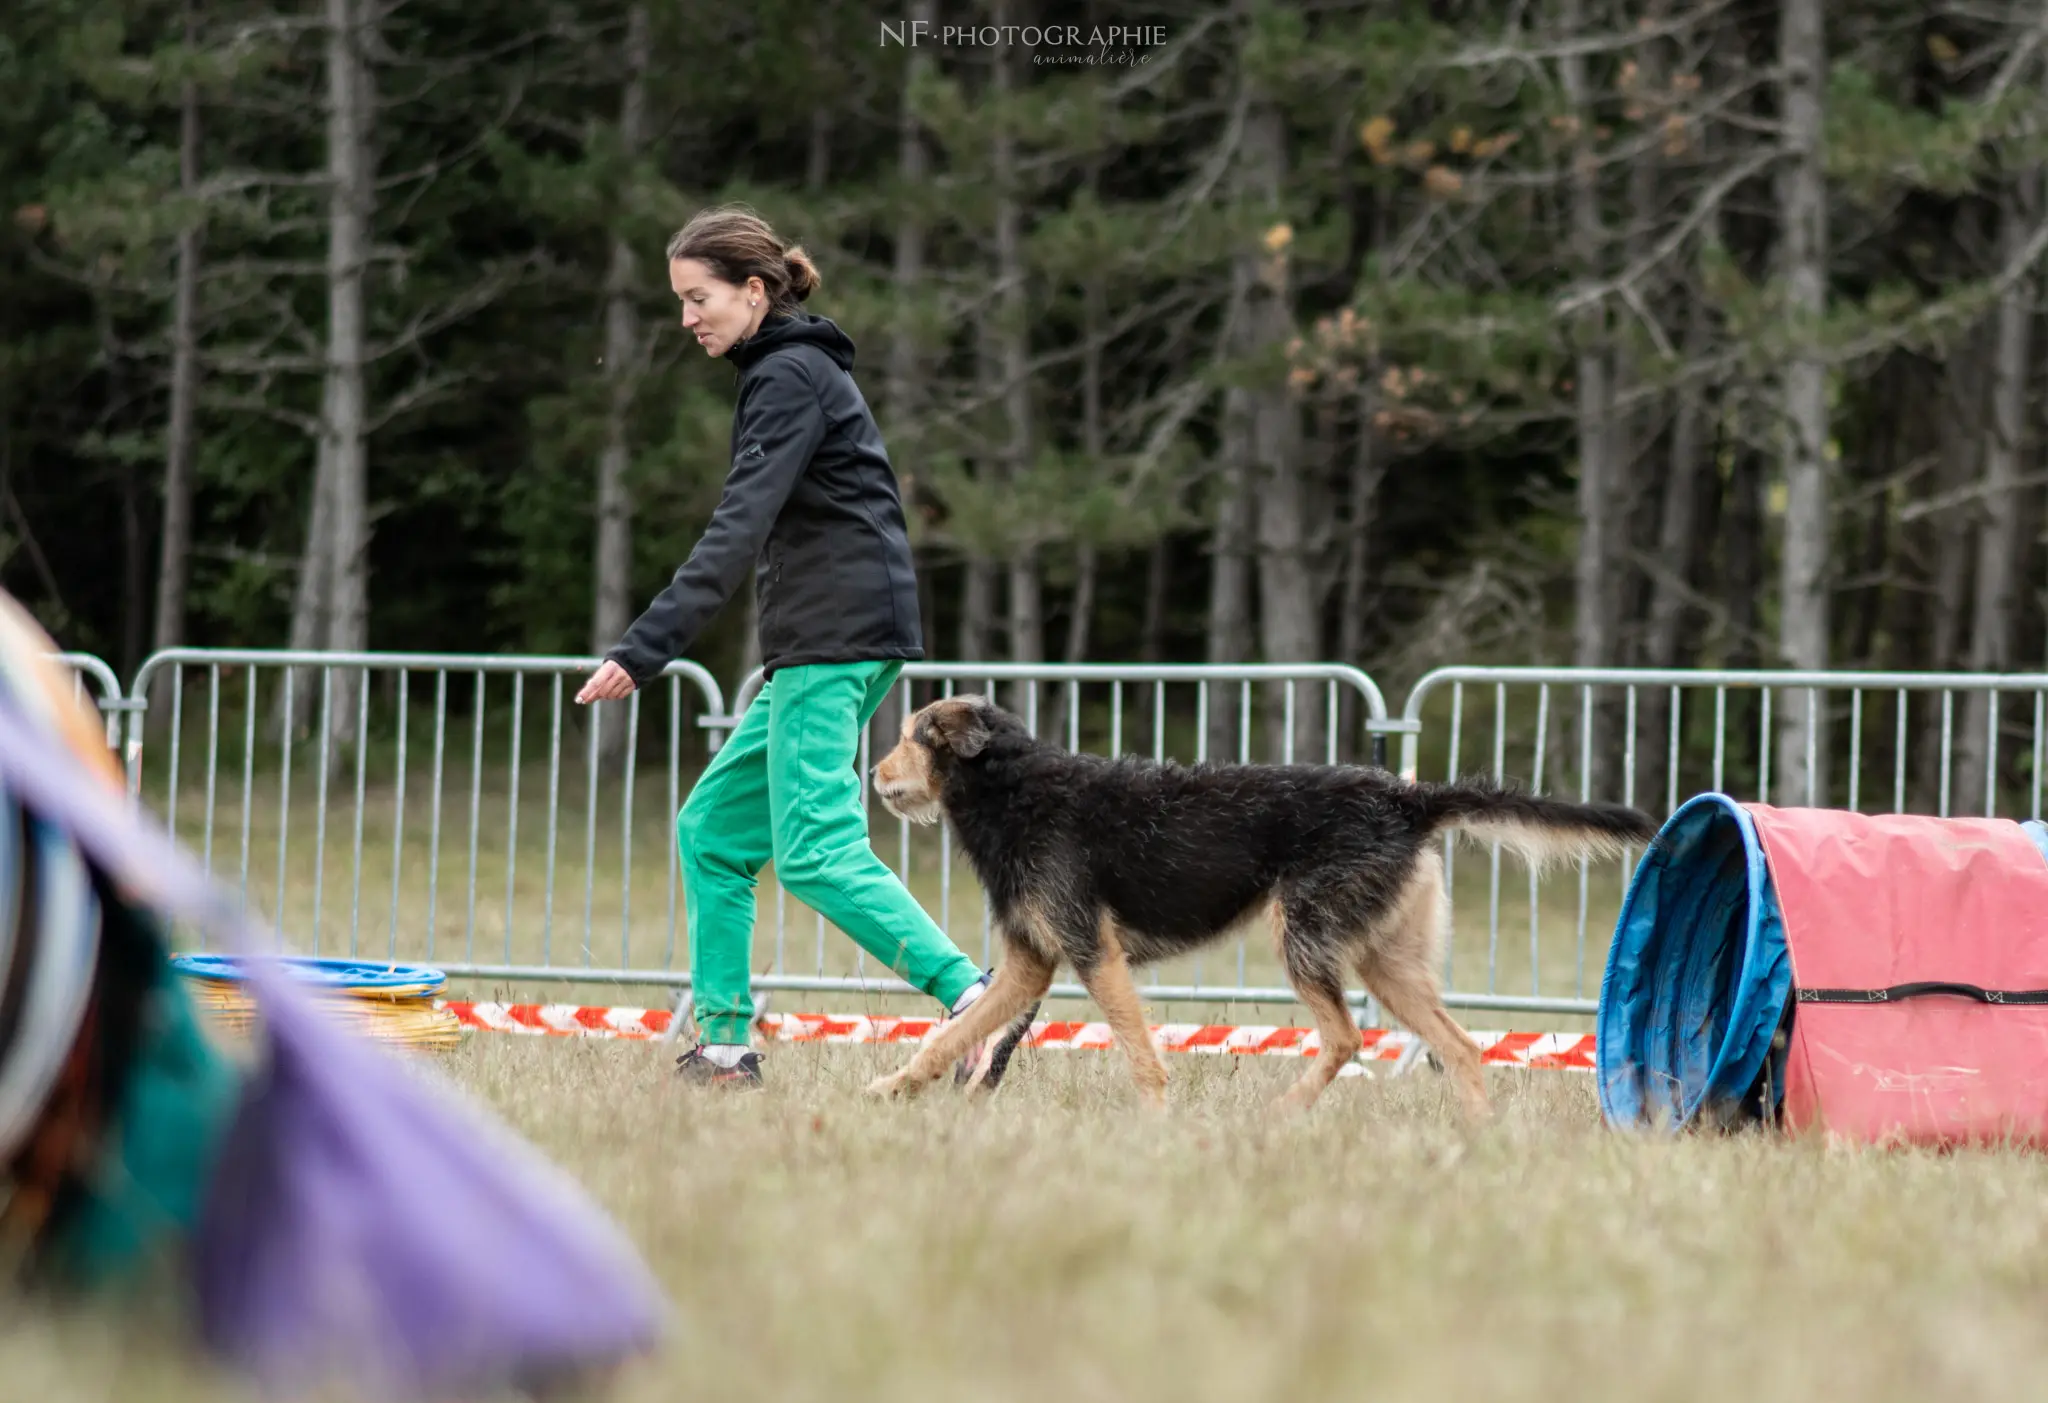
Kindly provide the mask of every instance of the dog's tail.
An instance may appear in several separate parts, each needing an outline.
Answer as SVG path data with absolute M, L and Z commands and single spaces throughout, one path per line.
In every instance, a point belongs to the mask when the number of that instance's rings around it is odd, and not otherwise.
M 1535 870 L 1566 859 L 1619 857 L 1628 846 L 1647 847 L 1659 828 L 1643 811 L 1619 804 L 1571 802 L 1535 796 L 1488 778 L 1470 778 L 1455 784 L 1420 782 L 1409 786 L 1422 823 L 1428 830 L 1458 829 L 1481 842 L 1498 842 Z

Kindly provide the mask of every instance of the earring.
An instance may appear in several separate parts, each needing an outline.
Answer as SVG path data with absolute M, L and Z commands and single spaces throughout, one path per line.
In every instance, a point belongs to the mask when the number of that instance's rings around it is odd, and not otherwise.
M 758 299 L 753 299 L 755 300 L 750 301 L 750 306 L 758 306 Z

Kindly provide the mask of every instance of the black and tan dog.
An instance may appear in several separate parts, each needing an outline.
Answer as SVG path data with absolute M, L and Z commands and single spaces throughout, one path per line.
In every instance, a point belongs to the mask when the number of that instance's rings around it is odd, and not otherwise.
M 1036 739 L 1018 719 L 979 696 L 936 701 L 906 719 L 899 742 L 875 769 L 876 789 L 891 812 L 918 823 L 947 819 L 987 894 L 1005 952 L 990 991 L 928 1041 L 904 1069 L 869 1086 L 875 1095 L 915 1089 L 937 1077 L 970 1045 L 1008 1023 L 1044 994 L 1061 959 L 1070 963 L 1111 1026 L 1146 1097 L 1163 1102 L 1167 1073 L 1144 1020 L 1130 967 L 1193 951 L 1265 913 L 1292 986 L 1320 1029 L 1321 1052 L 1282 1100 L 1295 1107 L 1310 1104 L 1362 1045 L 1344 999 L 1348 975 L 1356 973 L 1387 1010 L 1437 1051 L 1474 1117 L 1488 1109 L 1478 1050 L 1443 1006 L 1437 980 L 1448 909 L 1437 832 L 1449 828 L 1500 843 L 1532 863 L 1614 853 L 1652 840 L 1656 825 L 1635 808 L 1532 797 L 1484 780 L 1455 784 L 1412 783 L 1378 770 L 1344 766 L 1184 765 L 1076 754 Z

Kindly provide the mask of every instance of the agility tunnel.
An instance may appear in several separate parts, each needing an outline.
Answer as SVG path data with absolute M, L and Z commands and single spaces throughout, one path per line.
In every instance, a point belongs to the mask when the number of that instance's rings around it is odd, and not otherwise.
M 1603 1116 L 1616 1128 L 1728 1126 L 1761 1121 L 1858 1141 L 1954 1145 L 2010 1140 L 2048 1147 L 2048 829 L 2038 822 L 1869 815 L 1822 809 L 1783 809 L 1708 793 L 1686 803 L 1669 819 L 1633 874 L 1610 948 L 1597 1011 L 1596 1077 Z

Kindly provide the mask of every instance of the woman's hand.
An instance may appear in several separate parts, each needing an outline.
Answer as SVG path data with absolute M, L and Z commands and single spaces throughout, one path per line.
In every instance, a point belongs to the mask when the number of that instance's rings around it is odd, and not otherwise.
M 589 678 L 574 699 L 579 705 L 591 702 L 624 699 L 636 689 L 630 676 L 616 661 L 608 660 Z

